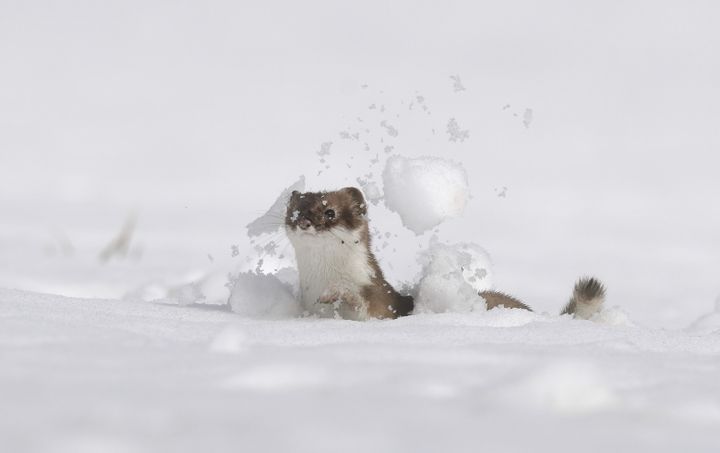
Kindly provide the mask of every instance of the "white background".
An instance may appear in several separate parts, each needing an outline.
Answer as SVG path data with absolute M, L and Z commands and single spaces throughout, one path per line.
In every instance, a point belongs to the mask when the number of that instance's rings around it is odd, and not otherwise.
M 3 405 L 0 433 L 14 451 L 240 451 L 462 451 L 717 451 L 719 314 L 708 314 L 720 292 L 720 84 L 720 3 L 713 1 L 371 1 L 0 1 L 0 289 L 0 399 Z M 369 170 L 378 179 L 387 142 L 404 156 L 436 155 L 464 164 L 473 196 L 463 215 L 437 229 L 440 240 L 480 243 L 493 256 L 495 284 L 549 315 L 497 310 L 486 313 L 418 315 L 395 321 L 359 323 L 335 320 L 254 321 L 232 313 L 140 301 L 138 296 L 209 278 L 221 292 L 228 272 L 255 264 L 245 226 L 268 208 L 282 190 L 304 174 L 311 189 L 328 189 L 353 184 Z M 555 317 L 575 279 L 584 273 L 597 276 L 608 286 L 608 305 L 621 307 L 639 327 L 612 326 Z M 382 233 L 398 234 L 387 247 L 375 242 L 390 281 L 413 280 L 416 254 L 432 233 L 417 239 L 380 205 L 370 207 L 370 217 Z M 138 219 L 127 258 L 102 263 L 97 257 L 133 214 Z M 445 128 L 452 117 L 470 137 L 462 143 L 450 141 Z M 327 169 L 317 154 L 323 142 L 333 142 Z M 359 143 L 340 139 L 341 131 L 364 131 Z M 450 75 L 459 75 L 466 90 L 455 92 Z M 382 119 L 398 129 L 398 138 L 388 137 Z M 533 109 L 533 122 L 523 125 L 525 109 Z

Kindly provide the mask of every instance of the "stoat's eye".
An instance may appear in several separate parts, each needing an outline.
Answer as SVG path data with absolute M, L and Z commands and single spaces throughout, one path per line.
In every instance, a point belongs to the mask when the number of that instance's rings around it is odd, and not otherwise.
M 330 220 L 332 220 L 335 218 L 336 214 L 334 210 L 332 209 L 327 209 L 324 213 L 325 217 Z

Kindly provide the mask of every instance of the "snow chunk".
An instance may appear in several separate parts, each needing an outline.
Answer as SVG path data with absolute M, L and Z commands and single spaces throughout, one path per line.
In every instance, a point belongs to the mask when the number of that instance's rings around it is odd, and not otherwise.
M 433 240 L 428 251 L 421 255 L 420 261 L 423 265 L 422 278 L 418 284 L 415 304 L 415 313 L 428 313 L 485 311 L 485 301 L 479 296 L 478 292 L 490 289 L 492 285 L 491 264 L 489 256 L 481 247 L 471 243 L 445 244 Z
M 301 176 L 296 182 L 284 190 L 265 214 L 255 220 L 247 225 L 248 233 L 248 237 L 258 236 L 267 233 L 271 233 L 279 229 L 283 225 L 285 216 L 287 203 L 292 192 L 296 190 L 302 192 L 305 190 L 305 177 Z
M 462 165 L 449 160 L 435 157 L 406 158 L 401 156 L 392 156 L 387 162 L 383 174 L 385 201 L 387 208 L 399 214 L 404 226 L 418 235 L 437 226 L 447 219 L 459 216 L 463 212 L 469 197 L 469 188 L 467 175 Z
M 269 319 L 280 319 L 296 317 L 300 315 L 302 311 L 300 303 L 294 296 L 290 285 L 284 283 L 275 275 L 250 272 L 245 272 L 240 274 L 234 279 L 229 300 L 232 310 L 238 314 L 252 318 Z

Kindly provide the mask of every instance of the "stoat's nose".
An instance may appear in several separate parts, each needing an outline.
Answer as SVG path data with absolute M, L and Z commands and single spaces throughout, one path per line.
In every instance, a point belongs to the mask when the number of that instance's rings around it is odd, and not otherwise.
M 312 226 L 312 222 L 303 216 L 300 216 L 297 221 L 297 226 L 303 230 L 307 230 L 310 227 Z

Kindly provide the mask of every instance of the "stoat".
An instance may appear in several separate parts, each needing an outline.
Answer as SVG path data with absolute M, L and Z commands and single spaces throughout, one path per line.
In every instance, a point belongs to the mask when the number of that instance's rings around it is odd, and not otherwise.
M 295 250 L 299 275 L 301 302 L 308 313 L 324 317 L 338 317 L 355 320 L 380 319 L 393 319 L 410 314 L 414 307 L 413 297 L 399 293 L 387 282 L 372 250 L 367 217 L 367 206 L 361 191 L 353 186 L 334 191 L 301 193 L 295 190 L 288 201 L 285 220 L 286 233 Z M 562 313 L 572 314 L 578 318 L 587 319 L 600 309 L 604 300 L 604 288 L 600 282 L 592 278 L 584 278 L 577 282 L 572 298 Z M 530 310 L 528 306 L 511 296 L 495 291 L 485 291 L 478 294 L 485 300 L 488 310 L 500 306 Z
M 386 281 L 371 248 L 371 240 L 366 216 L 367 207 L 361 191 L 354 186 L 330 192 L 300 193 L 294 190 L 288 203 L 285 222 L 287 234 L 295 250 L 299 275 L 302 306 L 310 313 L 325 316 L 337 315 L 345 319 L 364 320 L 372 318 L 395 318 L 410 314 L 414 307 L 413 298 L 399 293 Z

